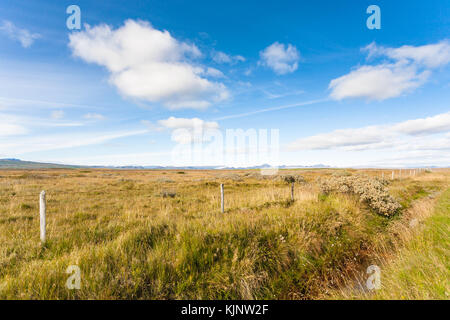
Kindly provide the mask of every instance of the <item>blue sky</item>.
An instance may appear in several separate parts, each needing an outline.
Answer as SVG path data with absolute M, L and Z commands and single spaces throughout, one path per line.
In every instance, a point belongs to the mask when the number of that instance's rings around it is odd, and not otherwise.
M 0 158 L 14 157 L 26 160 L 95 165 L 248 165 L 264 163 L 294 165 L 311 165 L 319 163 L 335 166 L 448 166 L 450 162 L 450 4 L 445 1 L 231 1 L 75 1 L 37 1 L 3 0 L 0 4 Z M 193 145 L 217 147 L 204 137 L 205 132 L 220 133 L 226 142 L 227 130 L 279 130 L 279 145 L 276 158 L 247 158 L 228 163 L 226 153 L 246 154 L 251 146 L 244 150 L 224 149 L 225 157 L 209 157 L 204 154 L 188 158 L 178 157 L 174 150 L 189 145 L 193 153 L 199 152 Z M 66 8 L 74 3 L 81 9 L 81 30 L 68 30 Z M 368 29 L 366 8 L 374 3 L 381 9 L 381 29 Z

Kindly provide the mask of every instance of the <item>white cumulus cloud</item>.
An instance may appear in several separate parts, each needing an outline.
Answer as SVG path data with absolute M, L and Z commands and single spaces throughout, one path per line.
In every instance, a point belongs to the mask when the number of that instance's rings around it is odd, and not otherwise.
M 396 148 L 413 149 L 450 149 L 450 133 L 443 138 L 430 140 L 424 136 L 438 134 L 442 134 L 450 131 L 450 112 L 425 118 L 409 120 L 393 124 L 370 126 L 360 128 L 342 129 L 316 135 L 299 139 L 291 143 L 288 147 L 291 150 L 313 150 L 340 149 L 350 151 L 376 149 Z
M 414 67 L 399 66 L 394 64 L 382 64 L 375 66 L 363 66 L 353 71 L 348 74 L 331 81 L 328 87 L 332 90 L 330 95 L 332 99 L 340 100 L 346 98 L 368 98 L 374 100 L 384 100 L 390 98 L 396 97 L 409 90 L 412 90 L 420 86 L 426 81 L 430 74 L 427 70 L 419 74 Z
M 450 112 L 441 114 L 435 116 L 419 119 L 409 120 L 398 124 L 392 127 L 394 130 L 403 133 L 411 135 L 425 135 L 450 131 Z
M 110 73 L 110 82 L 117 87 L 120 93 L 126 96 L 152 102 L 159 102 L 171 109 L 189 108 L 200 109 L 206 108 L 213 103 L 227 99 L 229 95 L 227 88 L 221 83 L 212 81 L 206 78 L 211 75 L 211 70 L 195 64 L 191 60 L 201 56 L 199 49 L 194 45 L 179 41 L 172 37 L 168 30 L 161 31 L 154 28 L 147 22 L 141 21 L 127 20 L 123 26 L 114 30 L 106 25 L 100 25 L 93 27 L 86 26 L 86 31 L 71 33 L 69 45 L 74 55 L 88 62 L 93 63 L 106 67 Z M 212 71 L 215 78 L 220 73 Z
M 448 41 L 442 41 L 438 43 L 420 46 L 402 46 L 398 48 L 387 48 L 378 46 L 373 42 L 361 50 L 368 53 L 367 58 L 382 57 L 388 60 L 375 65 L 363 65 L 353 70 L 349 73 L 338 78 L 331 80 L 328 88 L 331 90 L 330 97 L 336 100 L 348 98 L 364 98 L 372 100 L 384 100 L 389 98 L 393 98 L 412 91 L 425 83 L 431 75 L 432 69 L 444 66 L 450 62 L 450 46 Z
M 420 64 L 429 68 L 436 68 L 448 64 L 450 61 L 450 46 L 449 41 L 445 40 L 438 43 L 420 46 L 415 46 L 405 45 L 398 48 L 385 48 L 381 46 L 377 46 L 374 42 L 362 49 L 368 52 L 369 57 L 380 56 L 384 55 L 392 59 L 405 62 L 413 62 L 417 64 Z
M 361 50 L 368 53 L 368 59 L 376 57 L 382 57 L 386 60 L 376 65 L 363 65 L 340 77 L 332 80 L 329 85 L 329 89 L 331 90 L 330 97 L 337 100 L 348 98 L 366 98 L 372 100 L 383 100 L 399 96 L 412 91 L 421 86 L 428 80 L 434 68 L 445 66 L 450 62 L 450 46 L 447 40 L 439 42 L 440 43 L 421 46 L 404 46 L 397 48 L 385 48 L 372 43 Z
M 298 62 L 300 58 L 300 54 L 296 47 L 290 44 L 287 45 L 276 42 L 260 52 L 260 64 L 270 68 L 276 73 L 281 75 L 294 72 L 298 67 Z

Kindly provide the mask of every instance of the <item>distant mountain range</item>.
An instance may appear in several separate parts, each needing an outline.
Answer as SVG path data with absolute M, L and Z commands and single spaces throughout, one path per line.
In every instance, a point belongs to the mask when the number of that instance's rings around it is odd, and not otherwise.
M 133 169 L 137 170 L 141 169 L 152 169 L 171 170 L 169 169 L 178 170 L 208 170 L 231 169 L 256 169 L 271 168 L 271 165 L 266 164 L 258 166 L 244 167 L 234 167 L 212 166 L 182 166 L 178 167 L 172 166 L 89 166 L 67 165 L 48 163 L 25 161 L 18 159 L 10 158 L 8 159 L 0 159 L 0 169 L 64 169 L 87 168 L 120 169 Z M 283 165 L 278 167 L 280 169 L 309 168 L 330 168 L 328 166 L 321 164 L 310 166 L 287 166 Z
M 211 170 L 254 169 L 272 168 L 270 165 L 266 164 L 258 166 L 242 167 L 207 166 L 178 166 L 180 167 L 172 166 L 90 166 L 70 165 L 66 165 L 50 163 L 46 163 L 27 161 L 23 161 L 19 159 L 10 158 L 8 159 L 0 159 L 0 170 L 3 169 L 73 169 L 80 168 L 105 169 L 142 170 L 146 169 L 165 170 Z M 315 168 L 334 168 L 330 166 L 322 164 L 317 164 L 312 166 L 294 165 L 282 165 L 277 168 L 281 169 Z M 422 166 L 412 167 L 409 168 L 440 168 L 437 166 Z M 352 168 L 368 169 L 371 167 L 362 166 L 356 166 Z M 374 169 L 383 169 L 383 167 L 372 167 Z M 444 168 L 450 167 L 448 166 Z

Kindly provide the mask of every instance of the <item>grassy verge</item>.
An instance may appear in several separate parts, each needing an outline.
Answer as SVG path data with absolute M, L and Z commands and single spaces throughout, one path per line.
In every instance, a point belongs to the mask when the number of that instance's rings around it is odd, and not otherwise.
M 420 202 L 408 212 L 406 217 L 391 226 L 391 239 L 389 247 L 380 247 L 381 250 L 373 254 L 372 263 L 380 266 L 381 271 L 380 275 L 381 285 L 380 290 L 368 291 L 365 286 L 365 280 L 369 276 L 362 272 L 355 283 L 349 283 L 344 287 L 333 291 L 327 298 L 338 299 L 361 299 L 394 300 L 408 299 L 412 300 L 433 299 L 450 299 L 450 252 L 449 248 L 450 230 L 450 189 L 447 189 L 436 202 L 426 199 Z M 433 210 L 431 204 L 435 205 Z
M 368 298 L 377 299 L 450 299 L 450 189 L 448 189 L 439 200 L 433 215 L 424 221 L 422 228 L 414 239 L 408 243 L 404 248 L 399 251 L 397 257 L 385 267 L 382 273 L 382 289 Z

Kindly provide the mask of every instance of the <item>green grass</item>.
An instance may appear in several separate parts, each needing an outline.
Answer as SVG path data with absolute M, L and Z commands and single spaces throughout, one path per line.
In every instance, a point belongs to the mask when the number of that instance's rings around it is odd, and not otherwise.
M 448 189 L 439 200 L 433 215 L 425 220 L 421 230 L 409 243 L 397 253 L 395 258 L 384 268 L 381 275 L 382 287 L 383 288 L 368 298 L 378 299 L 450 299 L 450 189 Z

